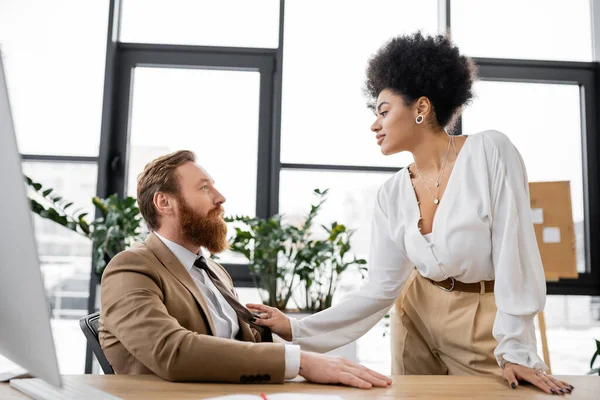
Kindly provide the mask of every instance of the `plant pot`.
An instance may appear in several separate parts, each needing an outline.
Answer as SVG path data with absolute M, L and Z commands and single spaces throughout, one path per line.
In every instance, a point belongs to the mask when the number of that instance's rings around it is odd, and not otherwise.
M 354 362 L 357 362 L 357 345 L 356 341 L 352 342 L 331 351 L 325 354 L 336 356 L 340 356 Z M 284 311 L 285 315 L 291 318 L 300 319 L 310 316 L 312 314 L 304 312 Z

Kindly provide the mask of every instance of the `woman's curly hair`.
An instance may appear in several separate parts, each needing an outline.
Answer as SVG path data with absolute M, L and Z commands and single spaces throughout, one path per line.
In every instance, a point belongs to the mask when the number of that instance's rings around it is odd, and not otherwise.
M 473 97 L 472 86 L 477 74 L 477 69 L 475 64 L 470 58 L 460 54 L 458 49 L 449 39 L 442 35 L 430 36 L 424 36 L 419 32 L 410 35 L 400 36 L 392 39 L 378 50 L 369 60 L 366 73 L 365 93 L 369 99 L 369 106 L 372 107 L 374 102 L 381 91 L 385 89 L 391 90 L 402 97 L 408 106 L 422 96 L 428 97 L 433 106 L 437 122 L 442 127 L 448 126 L 457 110 L 468 103 Z

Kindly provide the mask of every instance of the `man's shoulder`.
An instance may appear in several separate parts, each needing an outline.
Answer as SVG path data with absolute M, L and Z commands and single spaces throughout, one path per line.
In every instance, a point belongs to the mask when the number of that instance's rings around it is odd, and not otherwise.
M 160 262 L 156 256 L 148 246 L 144 243 L 137 243 L 114 256 L 107 265 L 107 271 L 112 270 L 117 270 L 123 268 L 132 268 L 153 269 L 152 265 Z
M 153 292 L 162 299 L 162 293 L 164 286 L 164 275 L 161 271 L 161 264 L 151 250 L 142 244 L 140 245 L 135 245 L 119 253 L 111 259 L 103 273 L 101 281 L 102 293 L 101 298 L 101 302 L 104 308 L 116 302 L 121 298 L 136 293 L 144 292 L 146 293 Z

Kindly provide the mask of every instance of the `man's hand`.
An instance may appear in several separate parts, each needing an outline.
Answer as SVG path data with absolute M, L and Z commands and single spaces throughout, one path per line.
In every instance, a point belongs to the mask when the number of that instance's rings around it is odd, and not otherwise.
M 289 318 L 278 309 L 261 304 L 247 304 L 246 307 L 252 311 L 260 311 L 259 317 L 254 321 L 257 325 L 269 327 L 271 331 L 287 341 L 292 341 L 292 335 L 291 326 Z
M 363 366 L 349 361 L 343 358 L 302 351 L 300 361 L 300 368 L 299 375 L 311 382 L 325 384 L 342 384 L 362 389 L 368 389 L 372 387 L 386 387 L 392 383 L 391 379 L 383 375 L 369 369 Z
M 502 374 L 503 378 L 508 381 L 510 387 L 516 389 L 519 385 L 518 380 L 528 381 L 545 392 L 549 394 L 561 395 L 566 393 L 570 393 L 574 388 L 573 386 L 559 380 L 538 370 L 512 363 L 505 363 Z

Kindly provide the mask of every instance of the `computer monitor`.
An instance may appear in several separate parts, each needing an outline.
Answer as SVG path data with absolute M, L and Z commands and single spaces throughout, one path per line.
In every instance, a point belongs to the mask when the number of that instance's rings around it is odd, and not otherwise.
M 50 323 L 50 310 L 46 297 L 38 258 L 31 214 L 24 181 L 11 112 L 5 75 L 0 50 L 0 187 L 2 191 L 0 209 L 0 353 L 25 369 L 32 375 L 58 387 L 62 385 Z

